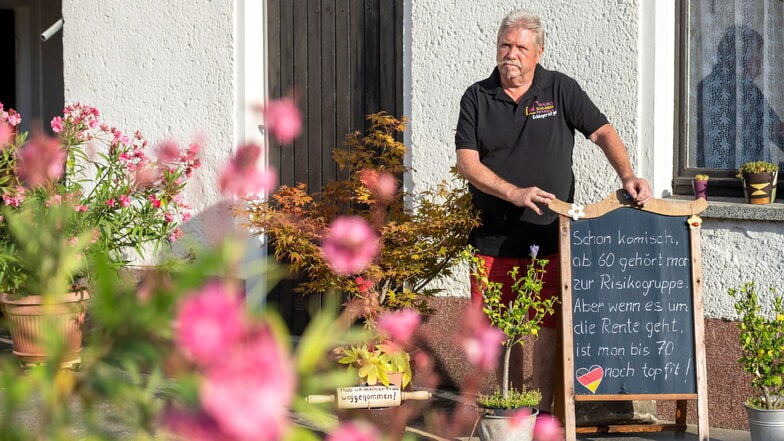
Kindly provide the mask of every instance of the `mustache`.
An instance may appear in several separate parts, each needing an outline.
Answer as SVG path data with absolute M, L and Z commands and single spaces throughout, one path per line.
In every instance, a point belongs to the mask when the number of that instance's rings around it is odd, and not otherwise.
M 503 60 L 497 63 L 499 67 L 502 67 L 508 65 L 514 66 L 522 69 L 522 65 L 516 60 Z

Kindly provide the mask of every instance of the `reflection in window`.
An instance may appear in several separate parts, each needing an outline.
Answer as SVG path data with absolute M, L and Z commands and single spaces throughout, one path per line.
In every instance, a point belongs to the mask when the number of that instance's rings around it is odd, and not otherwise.
M 690 166 L 702 168 L 734 169 L 746 161 L 765 160 L 777 163 L 784 161 L 784 126 L 779 116 L 784 108 L 782 89 L 784 48 L 781 37 L 783 6 L 781 0 L 769 0 L 749 2 L 740 0 L 691 0 L 690 23 L 690 110 L 694 123 L 690 127 Z

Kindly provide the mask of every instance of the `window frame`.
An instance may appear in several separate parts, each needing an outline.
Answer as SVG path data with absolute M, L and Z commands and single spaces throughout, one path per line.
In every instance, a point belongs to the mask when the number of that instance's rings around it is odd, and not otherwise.
M 732 169 L 718 169 L 694 167 L 690 167 L 688 163 L 690 146 L 689 141 L 689 131 L 691 123 L 689 119 L 689 110 L 690 102 L 689 97 L 690 35 L 690 0 L 685 0 L 680 3 L 676 12 L 676 32 L 677 38 L 676 49 L 677 77 L 675 95 L 676 151 L 674 155 L 674 164 L 672 186 L 673 193 L 677 195 L 692 195 L 693 191 L 691 182 L 696 174 L 705 174 L 710 175 L 709 196 L 743 198 L 742 181 L 736 177 L 736 171 Z M 784 182 L 780 179 L 777 187 L 779 195 L 784 187 Z

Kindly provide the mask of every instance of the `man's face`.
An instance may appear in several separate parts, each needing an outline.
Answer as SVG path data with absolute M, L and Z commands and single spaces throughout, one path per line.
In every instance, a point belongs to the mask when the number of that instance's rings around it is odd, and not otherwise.
M 518 28 L 513 28 L 503 34 L 498 44 L 497 53 L 497 64 L 501 74 L 506 80 L 513 81 L 523 79 L 530 81 L 536 65 L 539 61 L 544 49 L 543 47 L 538 47 L 535 42 L 535 34 L 530 30 Z

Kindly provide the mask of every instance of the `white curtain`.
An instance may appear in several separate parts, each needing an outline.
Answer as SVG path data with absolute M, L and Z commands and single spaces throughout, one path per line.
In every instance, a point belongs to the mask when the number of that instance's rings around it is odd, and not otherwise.
M 689 27 L 689 114 L 690 166 L 720 169 L 734 169 L 744 162 L 762 160 L 778 163 L 784 160 L 784 126 L 782 122 L 784 107 L 784 14 L 784 0 L 690 0 Z

